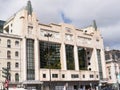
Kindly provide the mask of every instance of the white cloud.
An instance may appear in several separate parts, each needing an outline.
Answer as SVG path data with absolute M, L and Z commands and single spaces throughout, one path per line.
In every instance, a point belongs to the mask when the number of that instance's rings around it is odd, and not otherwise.
M 119 48 L 117 49 L 120 49 L 120 40 L 119 42 L 120 38 L 120 34 L 119 36 L 120 30 L 120 22 L 114 25 L 111 25 L 106 27 L 100 28 L 100 29 L 102 33 L 103 38 L 104 36 L 104 42 L 105 46 L 111 46 L 111 48 L 115 49 Z
M 72 20 L 72 24 L 79 28 L 82 27 L 92 24 L 92 20 L 96 19 L 97 23 L 99 29 L 100 27 L 105 44 L 117 49 L 117 48 L 120 49 L 120 43 L 118 42 L 120 38 L 120 34 L 119 36 L 120 30 L 119 32 L 120 26 L 120 12 L 119 14 L 120 8 L 119 6 L 120 0 L 31 0 L 33 8 L 33 9 L 36 13 L 41 23 L 52 23 L 50 22 L 58 23 L 63 22 L 63 21 L 60 14 L 63 12 L 65 16 L 71 20 Z M 21 8 L 24 6 L 26 6 L 27 0 L 0 0 L 0 19 L 4 19 L 5 20 L 16 12 Z

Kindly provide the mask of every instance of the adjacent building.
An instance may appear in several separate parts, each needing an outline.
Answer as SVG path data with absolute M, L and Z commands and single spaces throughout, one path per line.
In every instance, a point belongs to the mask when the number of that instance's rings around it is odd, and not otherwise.
M 56 24 L 52 23 L 48 25 L 40 23 L 39 22 L 34 12 L 33 11 L 32 6 L 30 1 L 28 1 L 27 6 L 23 8 L 18 12 L 16 13 L 5 22 L 4 26 L 3 33 L 0 34 L 0 78 L 1 82 L 4 82 L 4 78 L 2 76 L 2 67 L 9 67 L 10 69 L 10 74 L 9 78 L 10 82 L 10 87 L 21 87 L 30 90 L 34 89 L 39 90 L 77 90 L 81 88 L 83 89 L 94 88 L 101 85 L 106 82 L 106 68 L 105 63 L 104 52 L 103 39 L 98 29 L 94 20 L 93 25 L 90 26 L 82 29 L 78 29 L 76 28 L 72 25 L 63 23 L 59 24 Z
M 0 21 L 0 33 L 4 32 L 3 31 L 3 28 L 5 21 L 1 20 Z
M 107 50 L 109 51 L 105 51 L 106 66 L 106 70 L 108 79 L 108 85 L 112 86 L 113 87 L 117 87 L 120 82 L 120 50 Z

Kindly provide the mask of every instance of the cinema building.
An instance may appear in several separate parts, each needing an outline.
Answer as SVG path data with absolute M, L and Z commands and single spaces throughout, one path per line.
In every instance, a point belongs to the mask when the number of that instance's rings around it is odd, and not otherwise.
M 2 76 L 2 67 L 8 67 L 10 68 L 9 85 L 10 87 L 23 88 L 29 90 L 33 90 L 31 89 L 38 90 L 77 90 L 81 88 L 83 89 L 94 88 L 98 86 L 100 86 L 105 82 L 106 78 L 105 60 L 104 56 L 104 52 L 103 39 L 98 29 L 94 20 L 93 24 L 88 27 L 81 29 L 76 28 L 72 25 L 64 23 L 56 24 L 52 23 L 48 25 L 40 23 L 39 22 L 34 12 L 33 11 L 32 6 L 30 1 L 28 1 L 27 6 L 23 8 L 7 20 L 4 24 L 3 33 L 0 33 L 0 82 L 4 82 L 5 79 Z

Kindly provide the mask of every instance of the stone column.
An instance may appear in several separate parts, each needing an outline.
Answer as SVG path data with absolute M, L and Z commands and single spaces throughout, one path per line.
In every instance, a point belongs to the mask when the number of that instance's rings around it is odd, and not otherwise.
M 39 69 L 40 71 L 39 62 L 40 64 L 39 57 L 39 40 L 37 39 L 35 39 L 34 48 L 35 48 L 34 52 L 35 54 L 34 58 L 35 56 L 35 80 L 39 80 Z
M 61 69 L 63 70 L 67 70 L 67 66 L 66 63 L 67 65 L 66 61 L 66 57 L 65 44 L 63 42 L 61 45 L 61 50 L 60 54 L 61 60 L 61 67 L 62 65 Z
M 79 66 L 78 57 L 78 52 L 77 47 L 78 46 L 74 45 L 74 58 L 75 66 L 75 70 L 79 70 Z

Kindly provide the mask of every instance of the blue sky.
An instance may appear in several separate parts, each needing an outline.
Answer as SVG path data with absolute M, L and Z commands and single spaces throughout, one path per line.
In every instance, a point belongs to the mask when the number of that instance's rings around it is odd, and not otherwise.
M 104 45 L 105 47 L 108 46 L 112 49 L 120 49 L 120 34 L 119 36 L 120 30 L 120 8 L 119 3 L 120 5 L 120 0 L 31 0 L 33 8 L 38 18 L 40 23 L 44 23 L 48 24 L 52 22 L 60 24 L 59 23 L 63 22 L 67 23 L 72 24 L 77 28 L 82 28 L 91 25 L 93 20 L 96 20 L 99 31 L 100 30 L 104 40 Z M 1 20 L 5 20 L 7 19 L 27 4 L 27 0 L 0 0 L 0 18 Z

